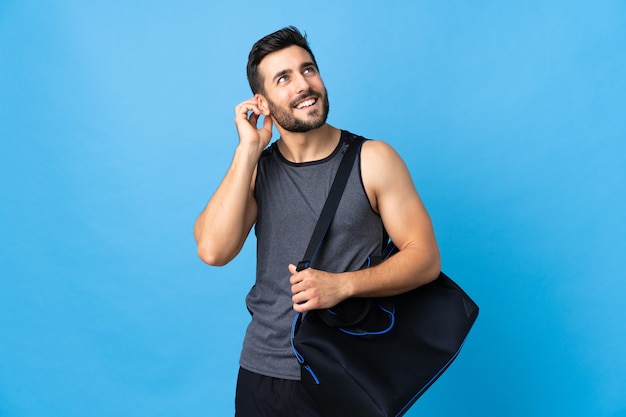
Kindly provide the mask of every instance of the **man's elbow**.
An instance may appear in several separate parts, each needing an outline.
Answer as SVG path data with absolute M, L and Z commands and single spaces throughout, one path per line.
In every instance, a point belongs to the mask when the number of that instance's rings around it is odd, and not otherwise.
M 205 263 L 211 266 L 223 266 L 227 264 L 232 258 L 227 256 L 209 245 L 198 244 L 198 250 L 197 252 L 200 259 Z
M 438 252 L 433 254 L 427 267 L 424 276 L 427 277 L 425 284 L 429 283 L 433 281 L 439 277 L 441 270 L 441 260 Z

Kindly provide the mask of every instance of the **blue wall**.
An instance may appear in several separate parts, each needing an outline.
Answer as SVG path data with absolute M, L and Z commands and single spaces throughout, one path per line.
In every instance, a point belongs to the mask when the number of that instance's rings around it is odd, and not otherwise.
M 626 416 L 625 236 L 626 176 L 626 5 L 623 1 L 451 2 L 290 2 L 118 1 L 96 2 L 2 0 L 0 10 L 0 416 L 231 416 L 239 349 L 248 318 L 243 299 L 253 281 L 254 239 L 249 239 L 240 257 L 224 268 L 210 268 L 196 258 L 192 224 L 225 172 L 237 142 L 233 106 L 249 96 L 244 67 L 251 44 L 263 35 L 291 23 L 308 32 L 331 98 L 330 124 L 389 142 L 404 156 L 434 221 L 445 269 L 477 300 L 483 310 L 462 353 L 446 374 L 420 399 L 408 416 Z

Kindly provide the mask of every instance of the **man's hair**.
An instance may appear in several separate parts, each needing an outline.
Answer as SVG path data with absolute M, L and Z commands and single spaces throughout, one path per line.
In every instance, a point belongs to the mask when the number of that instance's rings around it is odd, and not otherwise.
M 247 77 L 253 94 L 264 92 L 263 79 L 257 68 L 264 57 L 271 53 L 294 45 L 305 49 L 311 56 L 314 64 L 317 68 L 317 63 L 308 43 L 305 32 L 304 36 L 295 26 L 288 26 L 264 37 L 254 44 L 249 54 L 247 66 Z

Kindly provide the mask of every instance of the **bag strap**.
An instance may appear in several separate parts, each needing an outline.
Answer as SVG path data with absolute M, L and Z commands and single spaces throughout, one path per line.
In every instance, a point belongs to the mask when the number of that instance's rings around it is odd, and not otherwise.
M 350 141 L 337 171 L 327 198 L 323 207 L 319 218 L 311 237 L 303 258 L 297 265 L 297 272 L 308 268 L 315 257 L 330 227 L 340 201 L 358 152 L 362 144 L 366 139 L 360 136 L 354 136 Z

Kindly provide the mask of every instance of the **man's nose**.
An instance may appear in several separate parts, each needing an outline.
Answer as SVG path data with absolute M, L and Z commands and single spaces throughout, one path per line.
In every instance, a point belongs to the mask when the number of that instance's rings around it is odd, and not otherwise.
M 297 93 L 302 93 L 300 92 L 308 91 L 310 86 L 308 81 L 304 75 L 300 74 L 295 77 L 294 84 Z

